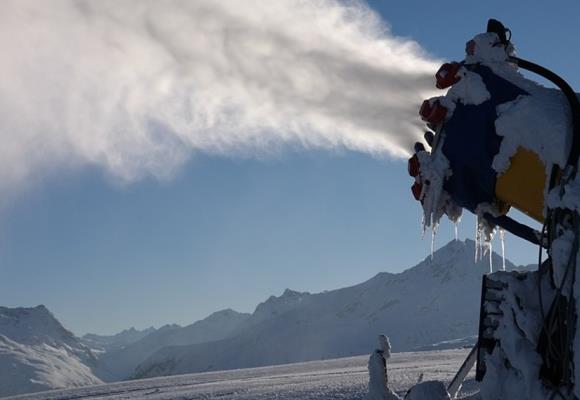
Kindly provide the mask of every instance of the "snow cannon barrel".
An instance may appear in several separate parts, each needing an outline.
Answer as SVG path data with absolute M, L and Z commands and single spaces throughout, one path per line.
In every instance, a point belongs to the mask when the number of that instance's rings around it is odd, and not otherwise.
M 444 213 L 456 221 L 464 208 L 489 221 L 533 242 L 539 242 L 529 228 L 514 221 L 506 215 L 512 206 L 540 222 L 544 221 L 549 189 L 557 180 L 569 161 L 573 139 L 573 131 L 569 100 L 561 90 L 546 88 L 520 75 L 511 42 L 496 32 L 485 32 L 470 40 L 466 47 L 466 57 L 463 61 L 444 64 L 435 75 L 437 88 L 450 88 L 445 95 L 424 101 L 419 115 L 435 133 L 429 132 L 425 137 L 432 151 L 418 150 L 409 162 L 409 171 L 415 180 L 412 193 L 422 203 L 425 226 L 436 225 Z M 418 187 L 422 190 L 417 197 Z
M 501 161 L 502 141 L 510 132 L 498 131 L 496 123 L 501 116 L 501 105 L 510 104 L 516 107 L 520 99 L 531 94 L 521 87 L 498 75 L 490 68 L 479 63 L 471 65 L 463 64 L 460 77 L 455 77 L 455 81 L 446 97 L 430 101 L 436 104 L 428 118 L 422 117 L 429 124 L 435 123 L 441 126 L 439 135 L 443 135 L 439 150 L 449 163 L 450 172 L 442 187 L 457 205 L 477 214 L 483 207 L 495 215 L 504 215 L 512 205 L 540 222 L 543 222 L 544 191 L 551 164 L 545 165 L 535 151 L 526 148 L 526 137 L 512 138 L 521 140 L 513 154 Z M 518 125 L 517 129 L 526 129 L 527 120 L 517 121 L 511 120 L 510 124 Z
M 439 89 L 445 89 L 450 87 L 459 81 L 460 77 L 458 73 L 462 66 L 462 64 L 457 62 L 443 64 L 437 72 L 435 76 L 436 80 L 436 87 Z

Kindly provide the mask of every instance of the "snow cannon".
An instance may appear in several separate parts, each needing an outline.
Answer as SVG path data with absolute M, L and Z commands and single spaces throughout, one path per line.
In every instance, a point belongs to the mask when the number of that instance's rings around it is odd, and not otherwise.
M 580 107 L 577 96 L 565 81 L 547 69 L 516 57 L 510 31 L 497 20 L 489 20 L 487 31 L 467 42 L 465 59 L 460 62 L 444 63 L 435 75 L 436 88 L 448 90 L 445 95 L 425 100 L 418 111 L 428 128 L 424 138 L 430 150 L 421 143 L 415 144 L 415 152 L 408 162 L 408 173 L 415 181 L 412 187 L 413 198 L 421 202 L 424 214 L 424 227 L 436 227 L 444 213 L 455 223 L 461 216 L 463 208 L 477 215 L 487 236 L 498 226 L 535 244 L 541 244 L 541 233 L 507 216 L 509 209 L 514 207 L 541 223 L 545 222 L 549 189 L 557 185 L 568 165 L 577 163 L 579 148 Z M 519 72 L 520 68 L 532 71 L 553 82 L 559 89 L 546 88 L 526 78 Z
M 467 42 L 464 61 L 444 64 L 435 75 L 437 88 L 448 90 L 446 94 L 425 101 L 418 112 L 429 128 L 424 137 L 429 149 L 419 142 L 408 164 L 409 174 L 414 178 L 413 195 L 422 204 L 425 227 L 434 227 L 445 213 L 453 222 L 459 219 L 464 208 L 478 216 L 478 239 L 489 240 L 498 226 L 539 246 L 538 269 L 491 272 L 483 276 L 477 343 L 448 389 L 448 393 L 455 393 L 472 365 L 476 365 L 476 380 L 480 382 L 479 399 L 483 400 L 580 399 L 580 317 L 580 280 L 576 279 L 580 256 L 580 177 L 577 173 L 580 150 L 580 104 L 578 96 L 566 82 L 552 71 L 526 60 L 516 57 L 509 30 L 497 20 L 489 20 L 487 30 Z M 512 206 L 543 224 L 541 233 L 514 220 L 506 215 Z M 523 76 L 520 69 L 533 72 L 552 82 L 556 88 L 547 88 Z M 549 257 L 542 260 L 544 247 Z

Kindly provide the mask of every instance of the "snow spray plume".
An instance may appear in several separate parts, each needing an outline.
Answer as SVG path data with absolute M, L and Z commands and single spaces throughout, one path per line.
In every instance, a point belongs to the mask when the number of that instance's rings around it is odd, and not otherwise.
M 430 96 L 436 63 L 424 55 L 416 42 L 393 37 L 377 15 L 362 3 L 331 0 L 246 0 L 239 2 L 224 0 L 4 0 L 0 14 L 0 47 L 3 53 L 0 68 L 0 188 L 24 183 L 43 171 L 65 167 L 102 166 L 114 176 L 129 181 L 151 175 L 160 178 L 167 177 L 195 151 L 214 154 L 251 156 L 274 152 L 286 145 L 324 149 L 343 148 L 381 155 L 404 156 L 421 134 L 417 111 L 420 100 Z

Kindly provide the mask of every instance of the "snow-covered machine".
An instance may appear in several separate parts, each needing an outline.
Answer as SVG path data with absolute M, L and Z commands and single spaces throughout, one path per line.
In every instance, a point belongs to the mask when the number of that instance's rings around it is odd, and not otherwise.
M 412 192 L 423 208 L 424 226 L 435 230 L 443 214 L 455 222 L 461 217 L 462 208 L 477 214 L 479 242 L 487 244 L 497 229 L 503 229 L 539 246 L 538 270 L 530 272 L 500 271 L 483 276 L 478 345 L 472 356 L 477 359 L 476 378 L 480 383 L 480 399 L 580 399 L 580 338 L 577 314 L 580 298 L 576 271 L 578 267 L 578 237 L 580 233 L 580 178 L 577 173 L 580 150 L 580 105 L 577 95 L 563 79 L 545 68 L 517 57 L 511 41 L 511 32 L 496 20 L 489 20 L 486 32 L 476 36 L 466 44 L 466 56 L 463 61 L 444 64 L 436 75 L 436 87 L 449 90 L 445 95 L 427 100 L 421 106 L 420 115 L 430 129 L 424 136 L 429 149 L 422 143 L 415 144 L 415 152 L 408 165 L 410 175 L 415 179 Z M 536 230 L 507 216 L 511 207 L 517 208 L 543 225 L 542 230 Z M 558 88 L 546 88 L 520 74 L 521 69 L 539 74 Z M 542 260 L 543 248 L 548 255 Z

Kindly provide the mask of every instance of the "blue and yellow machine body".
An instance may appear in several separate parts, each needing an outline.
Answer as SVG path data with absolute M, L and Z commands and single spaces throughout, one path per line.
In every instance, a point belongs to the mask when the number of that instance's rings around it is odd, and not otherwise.
M 503 138 L 496 133 L 497 105 L 512 101 L 521 96 L 530 95 L 526 91 L 497 75 L 488 67 L 476 64 L 463 66 L 482 77 L 491 98 L 479 105 L 457 104 L 452 116 L 443 125 L 445 138 L 441 150 L 450 163 L 452 174 L 444 184 L 444 188 L 456 204 L 473 212 L 483 203 L 492 204 L 505 214 L 511 205 L 538 221 L 543 223 L 544 197 L 544 190 L 549 167 L 544 165 L 536 153 L 521 147 L 512 158 L 509 169 L 500 175 L 491 167 L 494 157 L 498 154 Z

